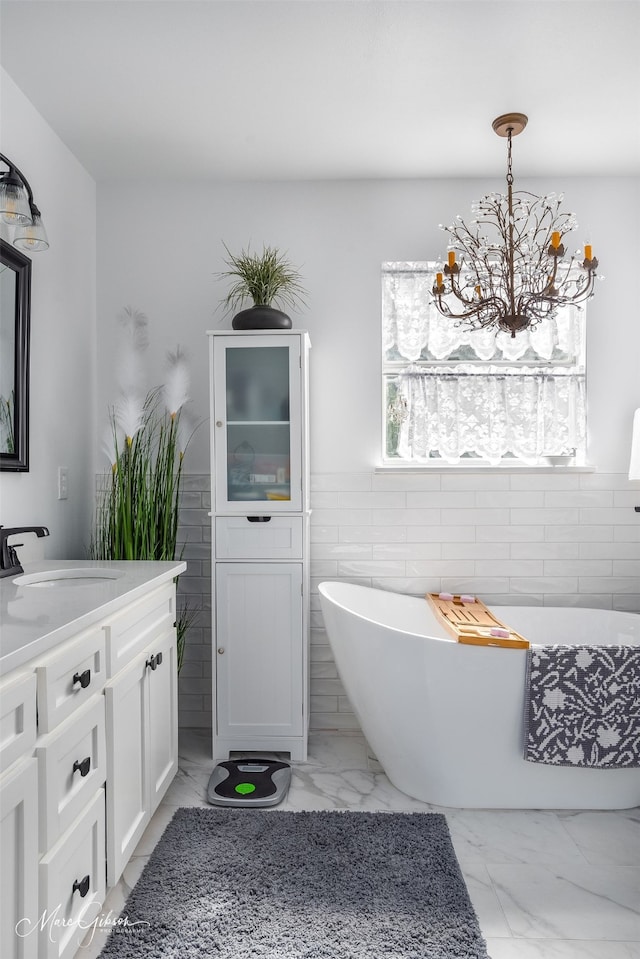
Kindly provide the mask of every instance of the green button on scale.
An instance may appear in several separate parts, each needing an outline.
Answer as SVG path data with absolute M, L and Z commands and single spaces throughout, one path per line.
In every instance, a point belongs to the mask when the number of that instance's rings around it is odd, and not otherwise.
M 253 783 L 244 782 L 242 783 L 238 783 L 235 787 L 235 792 L 245 795 L 249 794 L 255 791 L 256 787 Z

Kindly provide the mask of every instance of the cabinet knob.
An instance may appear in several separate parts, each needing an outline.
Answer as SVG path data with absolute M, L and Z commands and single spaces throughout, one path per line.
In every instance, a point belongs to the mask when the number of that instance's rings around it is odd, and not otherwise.
M 219 647 L 217 650 L 218 654 L 222 655 L 225 652 L 224 647 Z
M 153 671 L 157 668 L 158 662 L 156 657 L 157 656 L 153 655 L 146 661 L 145 666 Z
M 222 427 L 223 423 L 222 421 L 218 420 L 216 422 L 216 427 Z
M 81 761 L 75 761 L 73 767 L 73 773 L 80 770 L 81 777 L 84 778 L 88 773 L 90 769 L 91 761 L 90 755 Z
M 164 653 L 160 652 L 156 655 L 156 661 L 157 665 L 161 665 L 163 660 L 163 654 Z
M 76 672 L 73 677 L 72 681 L 73 685 L 80 684 L 81 688 L 86 688 L 90 684 L 91 678 L 91 672 L 89 668 L 81 673 Z
M 73 884 L 72 891 L 74 894 L 77 890 L 79 892 L 81 897 L 84 898 L 87 894 L 89 890 L 90 882 L 90 876 L 88 873 L 81 881 L 75 880 Z

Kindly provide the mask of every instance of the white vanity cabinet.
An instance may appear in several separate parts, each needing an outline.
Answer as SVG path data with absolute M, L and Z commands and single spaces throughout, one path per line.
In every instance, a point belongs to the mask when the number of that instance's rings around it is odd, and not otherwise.
M 213 704 L 214 758 L 227 758 L 230 751 L 287 751 L 294 760 L 306 760 L 308 719 L 309 517 L 308 400 L 308 335 L 303 331 L 210 333 L 212 492 Z
M 12 874 L 3 877 L 2 957 L 37 956 L 41 959 L 63 959 L 74 954 L 84 933 L 80 927 L 97 916 L 106 895 L 104 860 L 105 784 L 106 775 L 105 714 L 103 691 L 105 675 L 105 639 L 98 627 L 82 631 L 46 655 L 35 659 L 21 675 L 10 675 L 2 682 L 3 743 L 11 760 L 8 740 L 20 741 L 22 753 L 2 774 L 0 799 L 3 823 L 2 868 Z M 20 686 L 26 694 L 21 706 L 17 705 Z M 5 859 L 5 839 L 11 854 Z
M 9 959 L 36 959 L 38 952 L 38 935 L 35 929 L 38 917 L 38 830 L 37 761 L 27 754 L 26 758 L 19 759 L 2 772 L 0 785 L 0 955 Z M 2 705 L 3 690 L 0 686 L 0 701 Z
M 36 738 L 36 678 L 32 671 L 19 671 L 0 682 L 0 956 L 18 959 L 30 959 L 37 956 L 38 934 L 29 932 L 37 921 L 38 885 L 38 834 L 37 763 L 33 755 Z
M 129 600 L 126 585 L 120 602 L 105 588 L 105 604 L 73 621 L 74 629 L 61 629 L 63 640 L 49 643 L 46 652 L 25 654 L 19 668 L 8 671 L 0 681 L 0 881 L 0 956 L 4 959 L 68 959 L 77 953 L 87 928 L 101 912 L 108 889 L 115 884 L 177 769 L 177 674 L 174 576 L 185 569 L 184 564 L 133 564 L 129 575 L 138 586 Z M 154 566 L 165 567 L 164 575 L 152 571 Z M 151 582 L 147 588 L 143 572 Z
M 115 885 L 149 821 L 177 770 L 178 758 L 177 723 L 177 665 L 175 632 L 172 616 L 160 616 L 156 619 L 150 643 L 106 685 L 107 725 L 110 733 L 108 742 L 107 817 L 107 879 L 109 887 Z M 161 593 L 156 597 L 159 610 L 163 610 L 168 596 Z

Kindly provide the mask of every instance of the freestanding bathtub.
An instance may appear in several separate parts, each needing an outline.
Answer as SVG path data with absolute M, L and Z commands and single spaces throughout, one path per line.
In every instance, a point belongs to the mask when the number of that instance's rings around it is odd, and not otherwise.
M 341 680 L 365 737 L 392 783 L 407 795 L 432 804 L 464 808 L 495 808 L 614 809 L 640 806 L 640 768 L 607 769 L 573 768 L 532 763 L 523 759 L 523 720 L 527 650 L 471 646 L 457 643 L 437 620 L 425 599 L 342 582 L 324 582 L 319 587 L 325 624 Z M 501 620 L 536 644 L 575 643 L 640 645 L 640 615 L 596 609 L 504 606 L 494 607 Z

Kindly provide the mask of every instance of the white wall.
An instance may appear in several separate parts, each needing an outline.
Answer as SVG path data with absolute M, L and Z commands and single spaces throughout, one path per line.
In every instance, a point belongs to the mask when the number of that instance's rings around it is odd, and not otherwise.
M 201 417 L 207 413 L 206 329 L 231 325 L 215 311 L 226 287 L 214 274 L 223 268 L 223 240 L 233 252 L 250 243 L 259 250 L 263 243 L 280 246 L 301 269 L 310 293 L 308 311 L 294 317 L 295 326 L 310 329 L 312 344 L 312 471 L 329 472 L 370 469 L 380 461 L 380 264 L 385 260 L 433 259 L 445 252 L 444 235 L 437 229 L 440 222 L 449 223 L 456 213 L 468 213 L 471 202 L 487 189 L 503 189 L 502 181 L 406 181 L 188 184 L 175 194 L 158 184 L 100 185 L 98 192 L 98 342 L 99 354 L 98 413 L 105 409 L 113 391 L 112 360 L 117 315 L 124 305 L 135 305 L 148 313 L 154 342 L 152 365 L 159 372 L 164 352 L 180 341 L 192 357 L 194 408 Z M 563 179 L 553 182 L 516 182 L 516 187 L 541 192 L 564 189 L 567 209 L 575 212 L 582 229 L 575 235 L 576 247 L 589 236 L 606 278 L 588 308 L 589 455 L 599 471 L 622 472 L 627 466 L 633 409 L 640 404 L 640 326 L 629 293 L 640 254 L 637 225 L 640 215 L 639 179 Z M 189 468 L 199 473 L 209 468 L 207 431 L 202 429 L 190 453 Z M 171 195 L 172 209 L 162 206 Z
M 30 452 L 28 473 L 0 473 L 0 522 L 6 526 L 45 524 L 52 534 L 46 542 L 47 558 L 83 558 L 86 550 L 92 513 L 95 466 L 94 424 L 96 364 L 95 327 L 95 252 L 96 248 L 95 183 L 4 71 L 0 73 L 2 152 L 18 165 L 30 182 L 48 233 L 50 249 L 32 256 L 30 403 Z M 69 498 L 62 502 L 57 500 L 57 472 L 59 465 L 69 468 Z

